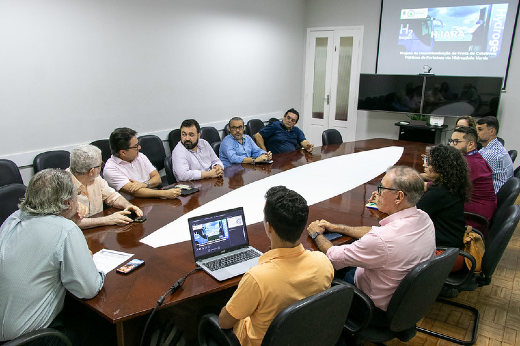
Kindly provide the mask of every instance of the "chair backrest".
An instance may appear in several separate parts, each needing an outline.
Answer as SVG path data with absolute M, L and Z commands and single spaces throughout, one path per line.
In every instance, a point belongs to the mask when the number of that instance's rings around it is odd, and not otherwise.
M 226 124 L 223 130 L 222 139 L 223 141 L 225 137 L 230 134 L 230 131 L 229 124 Z
M 248 121 L 246 128 L 248 130 L 247 134 L 252 137 L 254 137 L 255 134 L 264 127 L 264 123 L 262 120 L 258 119 L 252 119 Z
M 505 146 L 505 142 L 503 138 L 499 137 L 497 137 L 497 140 L 504 146 Z
M 221 140 L 218 132 L 216 128 L 212 127 L 202 127 L 200 131 L 201 131 L 201 138 L 204 139 L 210 143 L 208 144 L 212 144 Z
M 265 335 L 261 345 L 264 346 L 268 345 L 272 346 L 281 345 L 314 345 L 331 346 L 335 345 L 338 340 L 344 325 L 353 297 L 353 289 L 346 285 L 336 285 L 324 291 L 309 297 L 303 299 L 287 307 L 280 312 L 271 323 Z
M 520 216 L 520 205 L 510 205 L 510 206 L 498 213 L 495 218 L 486 243 L 486 250 L 482 259 L 482 271 L 479 285 L 486 285 L 490 283 L 493 274 L 519 222 Z
M 334 129 L 328 129 L 322 132 L 322 145 L 326 145 L 339 144 L 343 143 L 343 140 L 341 134 L 338 130 Z
M 520 166 L 518 167 L 514 170 L 514 175 L 516 178 L 520 178 Z
M 0 159 L 0 186 L 11 184 L 24 184 L 18 167 L 13 161 L 6 159 Z
M 513 163 L 515 162 L 517 155 L 517 150 L 512 149 L 514 150 L 509 150 L 508 153 L 510 156 Z
M 512 177 L 506 181 L 502 186 L 497 193 L 497 208 L 494 215 L 496 215 L 502 210 L 515 203 L 517 198 L 520 193 L 520 178 Z
M 215 142 L 211 144 L 212 147 L 214 151 L 218 158 L 219 154 L 219 151 L 221 143 L 221 141 L 217 141 L 219 142 Z
M 173 150 L 177 144 L 181 139 L 181 130 L 179 129 L 173 129 L 168 135 L 168 141 L 170 149 L 170 151 L 174 151 Z
M 70 166 L 70 152 L 63 150 L 57 150 L 55 151 L 49 151 L 41 153 L 35 156 L 33 161 L 33 165 L 34 173 L 36 173 L 44 169 L 51 168 L 56 168 L 65 169 Z
M 68 346 L 72 346 L 72 344 L 68 337 L 63 333 L 57 330 L 50 328 L 44 328 L 27 333 L 16 338 L 3 344 L 3 346 L 15 346 L 30 345 L 34 346 L 39 345 Z
M 158 171 L 162 170 L 164 167 L 164 160 L 166 155 L 162 140 L 158 136 L 154 135 L 146 135 L 138 137 L 139 143 L 141 147 L 140 152 L 147 156 L 151 163 L 156 167 Z
M 275 122 L 281 120 L 277 118 L 272 117 L 274 118 L 270 118 L 268 122 L 270 124 L 274 123 Z
M 16 184 L 11 184 L 0 187 L 0 226 L 14 211 L 18 210 L 18 204 L 20 203 L 20 199 L 25 196 L 26 186 L 19 183 L 14 183 Z
M 110 158 L 112 154 L 110 146 L 109 139 L 100 139 L 102 140 L 97 140 L 90 143 L 90 144 L 95 146 L 99 148 L 101 151 L 102 157 L 102 161 L 105 163 Z
M 164 166 L 168 184 L 170 185 L 175 183 L 177 182 L 173 173 L 172 160 L 172 155 L 168 155 L 164 160 Z
M 397 332 L 407 330 L 414 326 L 422 318 L 426 315 L 435 301 L 458 256 L 459 249 L 449 248 L 443 253 L 417 265 L 406 275 L 397 288 L 390 301 L 387 310 L 387 318 L 390 330 Z

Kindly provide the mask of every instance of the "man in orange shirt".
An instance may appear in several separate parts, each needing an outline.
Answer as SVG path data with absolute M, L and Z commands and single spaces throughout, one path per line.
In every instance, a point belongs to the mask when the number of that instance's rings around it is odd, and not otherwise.
M 219 315 L 219 325 L 224 329 L 233 328 L 234 332 L 242 345 L 260 345 L 269 326 L 278 313 L 286 307 L 302 299 L 328 289 L 331 284 L 334 274 L 332 265 L 324 254 L 316 251 L 305 250 L 299 240 L 307 223 L 309 209 L 306 200 L 299 194 L 282 186 L 277 186 L 267 190 L 264 211 L 264 225 L 267 235 L 271 241 L 271 250 L 262 255 L 259 260 L 258 265 L 250 269 L 243 277 L 237 289 Z

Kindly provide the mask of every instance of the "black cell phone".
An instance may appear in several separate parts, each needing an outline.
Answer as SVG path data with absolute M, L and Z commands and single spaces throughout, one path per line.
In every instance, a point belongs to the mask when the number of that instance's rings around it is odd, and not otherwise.
M 330 241 L 340 238 L 342 235 L 340 233 L 336 233 L 332 232 L 333 233 L 324 233 L 323 235 Z
M 132 259 L 131 261 L 124 265 L 116 269 L 117 272 L 123 274 L 128 274 L 131 272 L 144 265 L 144 260 L 138 259 Z
M 147 220 L 147 219 L 144 215 L 140 217 L 138 216 L 137 215 L 134 210 L 131 210 L 131 214 L 128 215 L 129 218 L 133 220 L 133 222 L 137 223 L 141 223 Z

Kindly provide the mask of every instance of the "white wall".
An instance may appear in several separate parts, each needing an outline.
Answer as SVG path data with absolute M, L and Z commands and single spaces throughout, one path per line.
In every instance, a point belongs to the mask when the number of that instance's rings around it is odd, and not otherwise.
M 132 127 L 141 134 L 159 132 L 164 139 L 168 131 L 178 127 L 183 119 L 194 117 L 202 124 L 220 124 L 234 116 L 248 117 L 277 115 L 291 107 L 300 107 L 303 75 L 304 25 L 305 4 L 303 0 L 156 0 L 152 1 L 130 0 L 121 1 L 109 0 L 2 0 L 0 4 L 0 113 L 2 120 L 0 143 L 0 157 L 9 158 L 21 166 L 30 164 L 35 154 L 53 148 L 65 148 L 107 137 L 114 128 L 124 126 Z
M 306 0 L 306 16 L 305 23 L 306 27 L 318 27 L 364 25 L 364 36 L 361 73 L 375 73 L 381 2 L 376 0 L 362 1 L 320 0 Z M 502 94 L 498 115 L 501 127 L 499 135 L 505 140 L 506 148 L 520 150 L 520 137 L 518 133 L 520 126 L 520 74 L 520 30 L 517 25 L 516 35 L 516 43 L 513 49 L 511 59 L 507 84 L 507 92 Z M 380 137 L 397 139 L 398 131 L 394 122 L 407 119 L 404 114 L 358 111 L 357 133 L 356 138 L 363 139 Z M 444 122 L 452 128 L 454 124 L 454 119 L 446 117 Z M 514 167 L 519 165 L 518 160 Z

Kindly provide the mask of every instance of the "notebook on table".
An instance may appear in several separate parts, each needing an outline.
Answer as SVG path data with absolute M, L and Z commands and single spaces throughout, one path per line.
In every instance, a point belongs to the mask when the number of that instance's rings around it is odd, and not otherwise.
M 190 233 L 195 262 L 205 271 L 219 281 L 223 281 L 236 276 L 244 274 L 252 267 L 258 264 L 258 259 L 263 253 L 249 245 L 246 225 L 243 208 L 240 207 L 232 209 L 194 217 L 188 219 Z

